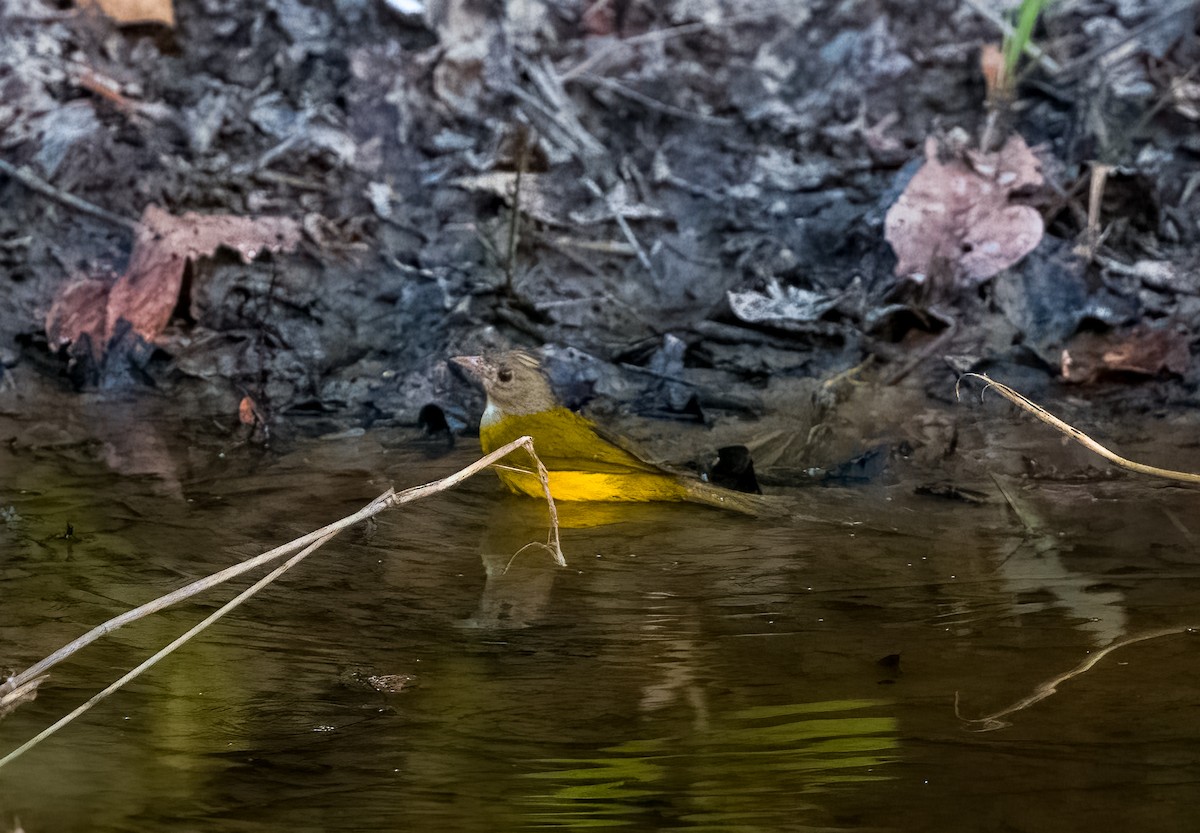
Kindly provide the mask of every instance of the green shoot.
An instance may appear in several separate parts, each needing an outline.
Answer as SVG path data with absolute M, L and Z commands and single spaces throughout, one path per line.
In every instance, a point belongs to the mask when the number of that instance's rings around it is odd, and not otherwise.
M 1048 4 L 1050 0 L 1022 0 L 1015 16 L 1015 24 L 1010 33 L 1005 36 L 1002 47 L 1004 59 L 1004 77 L 1009 85 L 1015 85 L 1016 68 L 1021 55 L 1029 45 L 1034 27 L 1041 12 Z

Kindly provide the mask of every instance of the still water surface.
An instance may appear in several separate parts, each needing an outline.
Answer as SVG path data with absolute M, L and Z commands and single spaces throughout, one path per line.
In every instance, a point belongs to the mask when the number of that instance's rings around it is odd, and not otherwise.
M 1117 639 L 1200 624 L 1197 493 L 1134 482 L 1045 485 L 1002 482 L 1025 514 L 1026 529 L 995 488 L 983 506 L 914 495 L 912 484 L 804 491 L 792 517 L 757 521 L 686 506 L 630 507 L 611 525 L 576 516 L 562 535 L 567 569 L 524 543 L 545 539 L 544 509 L 537 502 L 504 496 L 488 473 L 455 492 L 386 513 L 370 528 L 350 530 L 212 629 L 59 734 L 0 772 L 0 831 L 278 831 L 615 829 L 720 831 L 895 830 L 1195 830 L 1200 821 L 1200 667 L 1194 635 L 1184 632 L 1119 648 L 1049 697 L 1003 717 L 1003 729 L 964 720 L 1002 712 Z M 443 477 L 474 458 L 467 448 L 437 458 L 410 443 L 359 438 L 310 443 L 286 455 L 218 461 L 196 451 L 170 474 L 117 475 L 87 448 L 0 452 L 0 667 L 25 668 L 97 623 L 169 590 L 350 513 L 384 490 Z M 0 724 L 0 753 L 9 751 L 177 635 L 236 592 L 226 587 L 109 636 L 57 668 L 39 696 Z

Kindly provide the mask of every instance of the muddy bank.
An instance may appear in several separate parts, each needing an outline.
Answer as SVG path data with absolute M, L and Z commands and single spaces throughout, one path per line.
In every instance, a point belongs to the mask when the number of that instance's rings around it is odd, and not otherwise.
M 0 344 L 8 413 L 40 413 L 48 396 L 149 397 L 255 443 L 289 434 L 416 425 L 421 408 L 435 402 L 458 430 L 478 416 L 479 393 L 445 366 L 447 356 L 517 345 L 545 348 L 553 376 L 571 405 L 674 420 L 658 433 L 699 425 L 713 436 L 792 437 L 772 458 L 782 473 L 836 464 L 882 438 L 899 443 L 903 413 L 948 402 L 958 372 L 984 369 L 1055 400 L 1078 397 L 1132 412 L 1195 404 L 1195 335 L 1200 329 L 1200 181 L 1196 177 L 1196 15 L 1188 3 L 1057 3 L 1045 15 L 1033 39 L 1050 61 L 1028 62 L 1011 105 L 990 107 L 979 52 L 999 38 L 997 25 L 968 4 L 849 2 L 799 4 L 698 2 L 507 5 L 270 2 L 253 7 L 213 0 L 179 7 L 175 26 L 121 26 L 97 14 L 9 0 L 0 9 L 5 36 L 0 55 L 0 204 Z M 886 217 L 921 166 L 969 159 L 980 142 L 1016 133 L 1033 149 L 1042 182 L 1013 197 L 1036 212 L 1044 232 L 1029 255 L 983 279 L 960 267 L 970 244 L 938 249 L 933 265 L 899 275 Z M 172 216 L 286 217 L 298 230 L 290 245 L 270 246 L 244 229 L 198 253 L 175 249 L 177 282 L 143 283 L 128 314 L 114 300 L 130 282 L 149 205 Z M 62 300 L 72 283 L 85 287 L 84 301 Z M 147 339 L 139 316 L 163 320 Z

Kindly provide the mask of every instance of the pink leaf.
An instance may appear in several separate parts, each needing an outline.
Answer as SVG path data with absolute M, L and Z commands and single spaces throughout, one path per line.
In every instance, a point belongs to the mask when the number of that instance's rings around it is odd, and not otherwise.
M 998 153 L 971 152 L 966 158 L 939 159 L 937 144 L 931 137 L 926 144 L 926 161 L 887 213 L 884 234 L 898 257 L 897 276 L 927 276 L 933 271 L 948 266 L 958 283 L 980 283 L 1017 262 L 1037 246 L 1045 232 L 1043 222 L 1037 209 L 1011 201 L 1015 192 L 1039 187 L 1043 182 L 1038 160 L 1019 136 L 1013 135 Z

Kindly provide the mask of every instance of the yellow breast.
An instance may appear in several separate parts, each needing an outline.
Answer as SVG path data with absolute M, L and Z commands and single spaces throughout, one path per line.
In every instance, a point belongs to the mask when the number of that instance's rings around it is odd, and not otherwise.
M 677 477 L 646 462 L 598 435 L 590 421 L 565 408 L 557 408 L 532 415 L 504 416 L 490 406 L 481 423 L 481 444 L 486 454 L 524 435 L 533 437 L 536 452 L 548 471 L 551 493 L 556 501 L 679 501 L 688 499 L 689 491 Z M 495 467 L 500 479 L 511 491 L 535 497 L 543 497 L 542 487 L 531 465 L 527 470 L 518 458 Z

